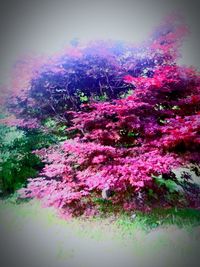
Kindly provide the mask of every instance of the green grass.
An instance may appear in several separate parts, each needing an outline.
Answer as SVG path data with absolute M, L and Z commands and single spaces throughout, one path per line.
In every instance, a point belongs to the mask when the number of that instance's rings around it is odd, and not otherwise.
M 93 236 L 99 239 L 103 231 L 105 231 L 111 225 L 114 230 L 124 234 L 130 235 L 132 233 L 136 231 L 143 231 L 147 233 L 150 231 L 159 227 L 177 226 L 179 228 L 183 228 L 189 230 L 195 227 L 200 226 L 200 210 L 189 209 L 179 209 L 175 208 L 165 209 L 155 209 L 150 212 L 146 213 L 136 211 L 135 214 L 136 215 L 135 219 L 131 219 L 131 214 L 126 213 L 122 213 L 114 216 L 111 212 L 98 217 L 90 218 L 86 218 L 80 217 L 71 219 L 71 221 L 67 221 L 59 218 L 56 212 L 53 208 L 41 208 L 41 205 L 39 201 L 33 201 L 22 200 L 18 201 L 15 193 L 13 196 L 5 199 L 1 202 L 1 207 L 8 208 L 13 211 L 15 215 L 24 216 L 38 216 L 46 218 L 48 224 L 71 225 L 82 235 L 86 234 L 87 235 Z M 101 225 L 102 232 L 98 227 L 100 225 Z
M 175 225 L 179 227 L 180 228 L 191 228 L 200 225 L 200 212 L 199 210 L 189 209 L 180 209 L 173 208 L 169 209 L 155 209 L 148 213 L 136 212 L 136 217 L 133 221 L 129 215 L 125 214 L 120 216 L 116 222 L 117 223 L 122 226 L 122 228 L 129 230 L 133 227 L 134 228 L 139 228 L 146 231 L 156 228 L 160 226 L 166 226 Z

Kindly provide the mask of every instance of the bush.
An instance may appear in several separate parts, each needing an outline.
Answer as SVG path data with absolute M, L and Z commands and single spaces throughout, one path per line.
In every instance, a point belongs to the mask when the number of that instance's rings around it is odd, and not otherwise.
M 52 136 L 47 136 L 43 133 L 36 131 L 30 131 L 26 132 L 19 130 L 15 127 L 11 127 L 0 125 L 0 175 L 0 189 L 4 195 L 13 193 L 23 185 L 25 186 L 27 178 L 33 177 L 37 176 L 38 172 L 43 166 L 43 164 L 37 155 L 36 155 L 31 152 L 35 149 L 38 149 L 51 144 L 55 141 Z
M 192 68 L 178 66 L 176 62 L 180 45 L 186 31 L 186 27 L 172 20 L 172 22 L 167 21 L 151 35 L 149 41 L 137 48 L 126 44 L 113 42 L 95 42 L 84 47 L 78 45 L 67 50 L 60 56 L 38 70 L 38 74 L 31 78 L 29 84 L 9 105 L 10 110 L 14 110 L 18 119 L 6 123 L 16 124 L 20 127 L 39 128 L 45 132 L 53 133 L 59 137 L 60 142 L 48 148 L 37 149 L 33 152 L 46 164 L 36 179 L 29 179 L 28 187 L 18 191 L 23 198 L 34 197 L 42 199 L 47 206 L 54 206 L 60 209 L 68 215 L 94 214 L 98 211 L 98 207 L 105 203 L 109 208 L 113 205 L 115 211 L 122 209 L 127 210 L 142 209 L 147 210 L 153 206 L 171 206 L 175 205 L 186 206 L 195 203 L 195 207 L 200 207 L 199 202 L 193 202 L 187 196 L 187 179 L 181 183 L 171 171 L 175 168 L 192 164 L 199 164 L 200 128 L 200 86 L 199 73 Z M 102 194 L 106 189 L 112 193 L 101 203 Z
M 119 100 L 87 104 L 81 112 L 71 112 L 73 127 L 67 129 L 71 134 L 71 139 L 49 149 L 43 149 L 36 152 L 47 163 L 37 180 L 31 180 L 27 189 L 21 191 L 23 197 L 37 197 L 43 199 L 47 205 L 54 205 L 76 215 L 81 214 L 95 208 L 94 197 L 99 198 L 104 188 L 108 188 L 115 193 L 109 198 L 116 207 L 132 210 L 139 208 L 148 209 L 149 205 L 188 205 L 185 201 L 184 188 L 172 173 L 172 169 L 181 166 L 200 161 L 199 153 L 200 109 L 199 103 L 200 95 L 199 76 L 194 70 L 183 67 L 173 66 L 165 66 L 156 70 L 153 78 L 145 77 L 125 77 L 126 83 L 133 83 L 136 87 L 132 95 Z M 150 197 L 150 189 L 154 196 Z

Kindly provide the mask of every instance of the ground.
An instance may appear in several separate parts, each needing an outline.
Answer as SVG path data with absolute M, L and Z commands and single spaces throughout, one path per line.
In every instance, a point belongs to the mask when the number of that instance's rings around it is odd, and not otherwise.
M 25 266 L 30 267 L 89 267 L 110 266 L 136 267 L 183 266 L 199 266 L 198 261 L 200 249 L 200 227 L 198 222 L 189 226 L 189 224 L 178 226 L 172 224 L 168 225 L 162 225 L 150 230 L 140 227 L 137 220 L 133 221 L 122 219 L 114 220 L 110 217 L 106 218 L 89 219 L 85 220 L 81 219 L 74 219 L 70 221 L 65 221 L 57 217 L 55 210 L 48 208 L 42 208 L 39 202 L 33 201 L 19 204 L 1 201 L 0 206 L 0 219 L 1 267 Z

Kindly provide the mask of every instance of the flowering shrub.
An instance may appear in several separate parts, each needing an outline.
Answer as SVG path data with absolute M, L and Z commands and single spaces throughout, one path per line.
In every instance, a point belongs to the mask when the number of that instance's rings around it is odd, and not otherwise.
M 68 139 L 52 147 L 33 151 L 41 158 L 45 165 L 37 179 L 30 179 L 27 187 L 19 190 L 21 197 L 36 197 L 42 200 L 46 205 L 58 207 L 68 215 L 95 214 L 98 210 L 98 204 L 103 195 L 104 201 L 109 201 L 116 209 L 132 210 L 138 208 L 148 209 L 153 205 L 191 205 L 186 202 L 187 191 L 171 170 L 175 168 L 193 163 L 199 164 L 200 132 L 200 83 L 199 74 L 195 69 L 176 65 L 176 60 L 178 56 L 180 42 L 187 30 L 182 24 L 170 23 L 168 21 L 151 36 L 150 40 L 139 48 L 112 42 L 93 43 L 86 47 L 76 46 L 67 51 L 49 66 L 45 66 L 37 77 L 31 81 L 31 85 L 28 91 L 31 105 L 26 102 L 17 102 L 16 108 L 20 107 L 19 118 L 28 114 L 27 119 L 36 119 L 41 122 L 45 118 L 51 117 L 59 119 L 68 126 L 65 130 Z M 109 190 L 109 197 L 104 193 Z

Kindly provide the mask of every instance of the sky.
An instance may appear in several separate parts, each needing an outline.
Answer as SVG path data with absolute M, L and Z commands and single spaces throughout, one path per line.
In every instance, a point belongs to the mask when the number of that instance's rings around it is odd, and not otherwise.
M 82 41 L 87 41 L 97 39 L 112 39 L 128 41 L 136 43 L 140 42 L 146 39 L 154 27 L 158 26 L 164 17 L 173 13 L 177 13 L 183 16 L 190 29 L 190 36 L 186 39 L 182 48 L 182 57 L 180 61 L 181 64 L 200 66 L 200 56 L 199 49 L 200 45 L 199 16 L 199 5 L 197 0 L 103 0 L 99 1 L 91 0 L 38 0 L 32 1 L 26 0 L 3 0 L 1 4 L 0 13 L 0 31 L 1 41 L 0 58 L 1 62 L 0 67 L 0 85 L 9 82 L 11 69 L 16 60 L 23 56 L 28 54 L 32 55 L 45 54 L 49 55 L 60 50 L 64 46 L 72 39 L 77 37 Z

